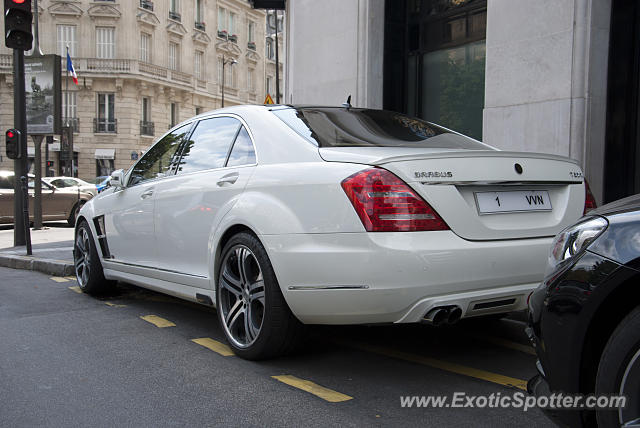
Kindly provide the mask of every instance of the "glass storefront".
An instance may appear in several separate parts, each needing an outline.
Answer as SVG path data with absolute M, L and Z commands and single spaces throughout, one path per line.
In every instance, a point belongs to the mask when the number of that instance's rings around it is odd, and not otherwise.
M 485 46 L 486 22 L 486 0 L 416 0 L 398 1 L 394 0 L 386 2 L 385 45 L 384 108 L 404 112 L 447 127 L 477 139 L 482 139 L 482 113 L 484 106 Z M 403 30 L 404 37 L 393 36 L 387 37 L 388 32 L 396 33 Z M 402 69 L 404 76 L 397 76 Z M 396 94 L 398 90 L 402 91 L 401 95 Z

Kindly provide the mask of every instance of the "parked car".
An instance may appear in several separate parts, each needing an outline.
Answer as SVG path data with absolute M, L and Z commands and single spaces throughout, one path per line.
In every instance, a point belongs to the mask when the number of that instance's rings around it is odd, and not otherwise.
M 69 177 L 61 176 L 59 177 L 43 177 L 42 180 L 48 184 L 57 188 L 74 188 L 83 192 L 90 193 L 94 196 L 98 194 L 97 186 L 75 177 Z
M 99 176 L 94 179 L 93 182 L 95 185 L 97 189 L 98 193 L 105 189 L 109 184 L 111 177 L 109 176 Z
M 576 220 L 594 200 L 586 195 L 582 172 L 575 162 L 560 156 L 499 151 L 480 142 L 423 120 L 387 111 L 354 108 L 237 106 L 194 117 L 171 129 L 127 171 L 114 171 L 110 186 L 81 209 L 74 253 L 80 289 L 90 293 L 102 292 L 116 278 L 216 307 L 226 336 L 235 353 L 247 359 L 263 358 L 284 353 L 295 343 L 301 324 L 427 323 L 440 324 L 461 318 L 526 309 L 526 298 L 541 280 L 549 244 L 556 233 Z
M 539 358 L 537 366 L 539 374 L 529 381 L 529 391 L 537 395 L 549 395 L 550 391 L 568 394 L 626 395 L 628 405 L 622 409 L 590 411 L 580 409 L 566 410 L 547 409 L 547 414 L 560 424 L 573 427 L 588 426 L 617 427 L 636 427 L 640 425 L 640 194 L 601 207 L 557 235 L 552 244 L 545 279 L 531 297 L 529 302 L 530 326 L 527 330 L 532 340 Z
M 75 223 L 76 215 L 81 207 L 89 200 L 93 197 L 92 193 L 77 190 L 77 188 L 58 188 L 48 184 L 42 179 L 42 217 L 44 221 L 67 220 L 72 227 Z M 5 224 L 14 222 L 14 171 L 0 171 L 0 223 Z M 34 176 L 30 174 L 28 183 L 30 200 L 29 201 L 29 214 L 32 221 L 34 217 Z

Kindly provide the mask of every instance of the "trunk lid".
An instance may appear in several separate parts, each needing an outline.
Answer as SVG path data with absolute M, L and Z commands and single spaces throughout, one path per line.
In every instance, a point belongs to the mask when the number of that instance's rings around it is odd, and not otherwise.
M 327 161 L 357 163 L 382 167 L 392 172 L 408 184 L 438 212 L 454 233 L 467 240 L 492 240 L 551 237 L 580 218 L 584 208 L 585 192 L 581 168 L 572 160 L 565 157 L 547 154 L 512 152 L 493 150 L 453 150 L 387 147 L 365 148 L 356 147 L 350 148 L 319 148 L 321 157 Z

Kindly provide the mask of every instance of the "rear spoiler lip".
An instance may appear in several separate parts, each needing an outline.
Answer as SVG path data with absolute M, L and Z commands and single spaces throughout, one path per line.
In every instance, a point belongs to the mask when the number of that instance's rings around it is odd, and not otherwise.
M 531 158 L 552 160 L 566 162 L 579 165 L 578 161 L 568 157 L 564 156 L 545 153 L 523 152 L 493 151 L 474 151 L 470 150 L 464 152 L 460 151 L 435 153 L 422 155 L 405 155 L 382 158 L 375 161 L 376 166 L 394 162 L 399 162 L 413 160 L 433 159 L 452 158 L 478 158 L 485 157 L 518 158 Z

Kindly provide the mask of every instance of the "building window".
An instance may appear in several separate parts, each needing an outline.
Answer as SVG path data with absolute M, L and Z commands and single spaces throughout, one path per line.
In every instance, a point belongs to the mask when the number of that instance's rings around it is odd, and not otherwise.
M 197 79 L 203 80 L 204 75 L 203 68 L 204 63 L 203 59 L 204 53 L 201 51 L 195 51 L 194 58 L 194 74 Z
M 77 117 L 77 92 L 73 91 L 62 91 L 62 126 L 69 126 L 73 128 L 73 132 L 75 133 L 79 132 L 79 125 Z
M 251 21 L 249 21 L 248 28 L 248 42 L 251 43 L 255 43 L 255 30 L 256 26 L 255 22 Z
M 255 83 L 254 76 L 255 70 L 250 68 L 248 69 L 247 78 L 247 87 L 250 93 L 251 92 L 255 92 Z
M 202 108 L 197 106 L 195 108 L 195 114 L 196 116 L 201 114 L 202 110 Z
M 170 127 L 171 127 L 175 126 L 178 122 L 178 107 L 177 103 L 171 103 L 170 106 Z
M 272 94 L 273 82 L 273 77 L 271 76 L 267 76 L 266 81 L 266 93 L 268 94 Z
M 196 0 L 195 19 L 196 23 L 203 23 L 202 3 L 202 0 Z
M 236 19 L 236 14 L 232 12 L 228 12 L 228 31 L 229 35 L 235 35 L 236 33 L 235 25 Z
M 218 33 L 227 32 L 226 11 L 226 9 L 222 8 L 218 8 Z
M 236 74 L 235 70 L 236 68 L 229 64 L 225 67 L 225 86 L 229 88 L 236 88 Z
M 169 18 L 172 19 L 179 21 L 181 20 L 180 7 L 180 1 L 178 0 L 170 0 Z
M 223 64 L 223 60 L 220 56 L 218 59 L 218 68 L 217 79 L 220 84 L 222 84 L 222 80 Z
M 67 44 L 69 48 L 69 55 L 75 58 L 77 50 L 76 31 L 76 26 L 70 25 L 57 25 L 57 40 L 58 52 L 61 57 L 66 58 L 67 50 Z
M 113 59 L 115 56 L 115 29 L 111 27 L 96 27 L 96 54 L 97 58 L 106 59 Z
M 96 159 L 96 176 L 100 177 L 109 176 L 115 169 L 114 163 L 114 159 Z
M 154 124 L 151 119 L 151 101 L 149 97 L 142 97 L 142 111 L 141 113 L 142 117 L 140 125 L 140 135 L 154 135 Z
M 180 67 L 180 52 L 179 45 L 174 42 L 169 42 L 168 59 L 168 69 L 179 71 Z
M 145 33 L 141 33 L 140 40 L 140 61 L 148 63 L 152 63 L 151 35 Z
M 113 93 L 99 93 L 98 96 L 97 117 L 94 124 L 94 132 L 99 132 L 116 133 L 116 124 L 114 104 L 115 96 Z
M 273 60 L 275 59 L 275 55 L 274 42 L 271 38 L 267 38 L 266 41 L 266 52 L 265 54 L 268 59 Z

